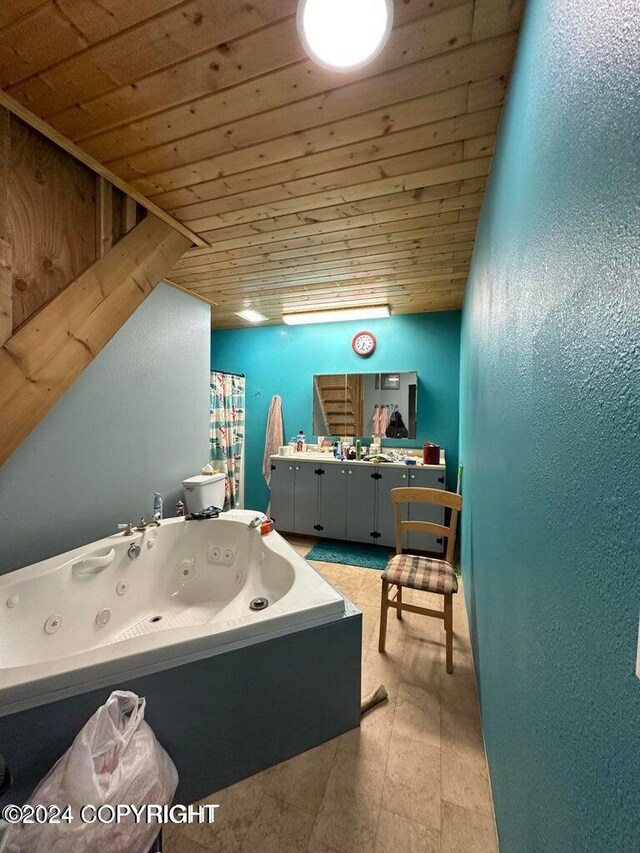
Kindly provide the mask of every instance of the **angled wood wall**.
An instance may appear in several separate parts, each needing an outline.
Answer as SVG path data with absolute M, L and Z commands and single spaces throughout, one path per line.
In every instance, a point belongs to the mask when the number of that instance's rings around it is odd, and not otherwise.
M 0 465 L 7 459 L 97 355 L 187 248 L 190 241 L 154 216 L 149 215 L 117 244 L 24 324 L 0 349 Z
M 11 334 L 87 269 L 138 222 L 144 212 L 134 201 L 0 105 L 0 344 L 7 340 Z

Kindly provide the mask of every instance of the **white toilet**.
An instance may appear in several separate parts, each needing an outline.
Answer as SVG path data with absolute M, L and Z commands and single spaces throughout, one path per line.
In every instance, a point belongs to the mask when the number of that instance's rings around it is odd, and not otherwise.
M 210 475 L 197 475 L 183 481 L 186 507 L 188 513 L 199 513 L 213 506 L 218 509 L 223 509 L 225 497 L 225 474 L 218 473 Z

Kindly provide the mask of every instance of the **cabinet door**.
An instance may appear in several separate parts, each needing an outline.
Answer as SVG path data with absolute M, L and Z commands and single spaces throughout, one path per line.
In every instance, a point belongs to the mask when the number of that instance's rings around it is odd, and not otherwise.
M 272 465 L 270 484 L 271 497 L 270 506 L 270 513 L 276 528 L 280 532 L 293 532 L 294 528 L 294 478 L 295 474 L 293 461 L 276 460 Z
M 445 543 L 443 539 L 432 534 L 409 531 L 407 546 L 409 551 L 416 550 L 429 551 L 441 555 L 444 551 Z M 444 489 L 444 471 L 429 469 L 417 469 L 409 473 L 409 484 L 413 487 L 420 487 L 440 489 Z M 411 504 L 409 514 L 410 520 L 420 520 L 429 521 L 439 524 L 444 524 L 444 508 L 428 504 Z
M 346 537 L 348 541 L 363 542 L 375 544 L 378 540 L 371 535 L 375 530 L 376 480 L 371 476 L 375 473 L 369 466 L 347 465 L 346 470 L 347 485 L 346 492 L 347 497 L 346 510 Z
M 318 477 L 316 473 L 317 463 L 308 462 L 294 462 L 295 473 L 294 484 L 294 533 L 306 535 L 315 535 L 318 521 Z
M 320 483 L 320 502 L 319 523 L 322 529 L 317 534 L 324 538 L 331 538 L 344 540 L 346 536 L 347 498 L 347 466 L 342 464 L 330 463 L 319 466 L 325 473 L 319 477 Z
M 410 485 L 408 469 L 390 468 L 381 465 L 376 467 L 376 473 L 380 476 L 377 480 L 377 520 L 376 529 L 380 536 L 376 541 L 381 545 L 395 548 L 395 513 L 390 494 L 391 488 L 406 487 Z M 407 505 L 402 505 L 402 518 L 407 520 Z M 403 547 L 407 547 L 407 533 L 403 534 Z

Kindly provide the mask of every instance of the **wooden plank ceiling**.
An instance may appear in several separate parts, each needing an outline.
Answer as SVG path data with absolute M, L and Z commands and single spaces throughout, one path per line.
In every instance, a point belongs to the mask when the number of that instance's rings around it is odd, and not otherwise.
M 352 73 L 334 73 L 318 67 L 305 55 L 296 32 L 294 0 L 6 0 L 0 6 L 0 87 L 203 238 L 209 246 L 190 249 L 174 268 L 169 279 L 214 302 L 213 325 L 220 328 L 244 325 L 233 312 L 252 306 L 278 324 L 284 311 L 388 302 L 395 314 L 460 307 L 524 0 L 395 0 L 395 27 L 383 52 L 369 66 Z

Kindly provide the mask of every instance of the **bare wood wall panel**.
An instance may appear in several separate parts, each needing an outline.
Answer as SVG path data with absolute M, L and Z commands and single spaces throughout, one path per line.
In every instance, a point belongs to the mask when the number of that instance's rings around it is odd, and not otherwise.
M 8 194 L 10 163 L 10 115 L 5 109 L 0 107 L 0 346 L 11 336 L 13 327 L 12 306 L 12 275 L 11 271 L 12 257 L 12 247 L 10 237 L 8 210 Z
M 11 117 L 10 154 L 9 214 L 13 253 L 13 328 L 17 327 L 92 264 L 96 257 L 95 177 L 93 173 L 18 119 Z
M 190 244 L 189 240 L 155 217 L 149 216 L 26 323 L 0 349 L 0 406 L 3 416 L 0 420 L 0 466 L 55 404 L 146 297 Z
M 296 31 L 296 0 L 139 0 L 24 0 L 24 15 L 17 14 L 18 2 L 10 0 L 0 12 L 0 85 L 104 167 L 181 224 L 197 244 L 170 271 L 175 284 L 215 303 L 214 326 L 240 325 L 234 312 L 250 305 L 280 323 L 283 310 L 388 301 L 394 313 L 460 306 L 517 39 L 524 0 L 396 0 L 393 31 L 383 51 L 368 65 L 347 73 L 335 73 L 314 64 L 304 52 Z M 112 240 L 116 241 L 139 219 L 140 211 L 113 192 Z M 28 38 L 28 23 L 49 20 L 52 44 Z

